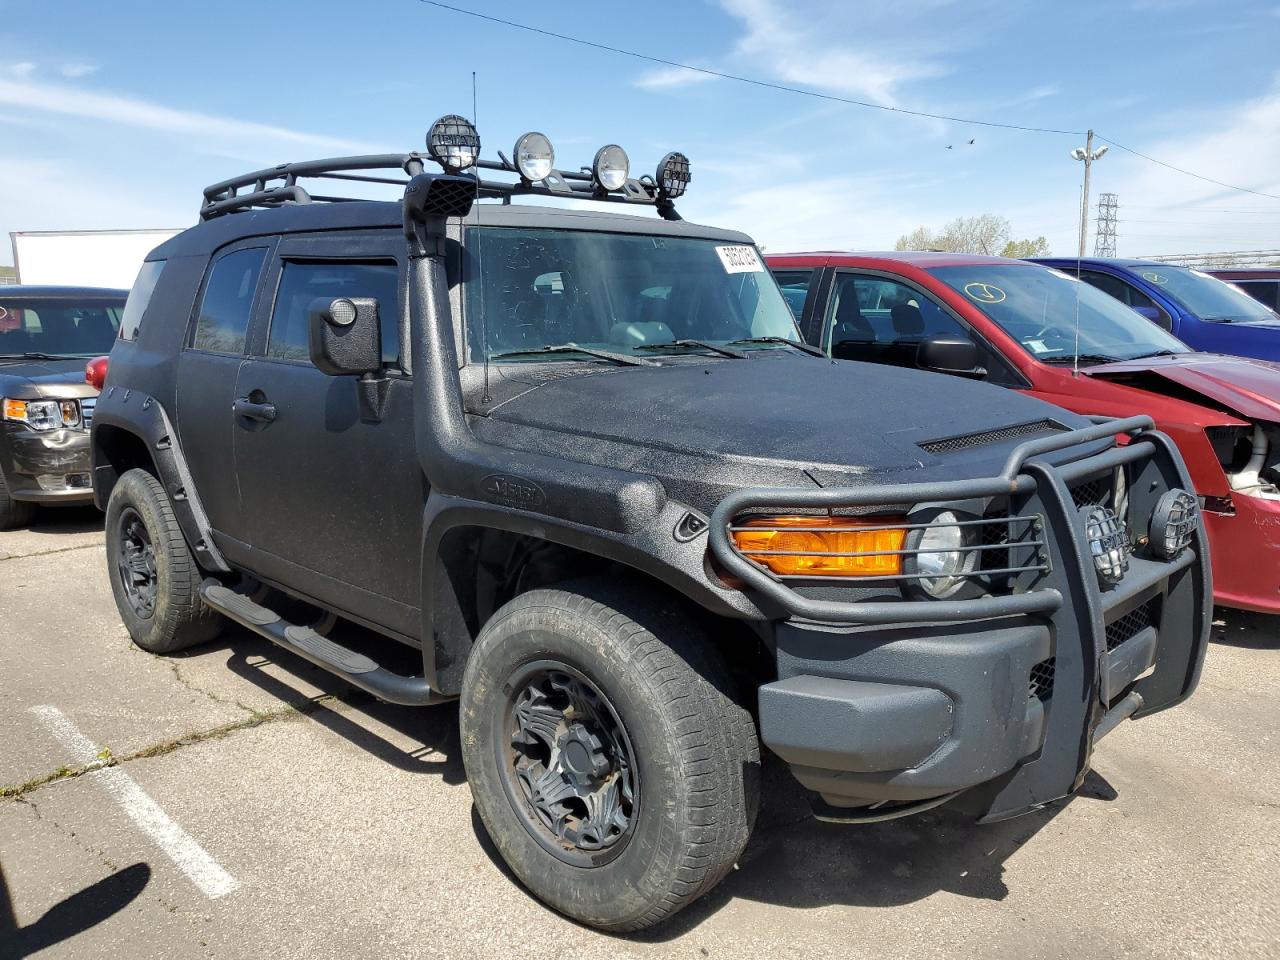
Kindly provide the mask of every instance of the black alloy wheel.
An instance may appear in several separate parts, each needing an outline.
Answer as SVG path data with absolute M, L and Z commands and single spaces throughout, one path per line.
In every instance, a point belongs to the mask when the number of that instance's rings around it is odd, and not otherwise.
M 145 524 L 135 509 L 128 507 L 121 512 L 118 522 L 119 535 L 116 556 L 120 582 L 126 599 L 136 616 L 142 619 L 149 619 L 154 615 L 158 586 L 158 577 L 154 547 Z
M 573 667 L 558 661 L 543 660 L 523 665 L 514 672 L 505 688 L 510 691 L 504 705 L 509 742 L 497 742 L 503 787 L 525 827 L 543 848 L 567 864 L 584 867 L 599 866 L 618 856 L 630 838 L 639 811 L 640 777 L 630 739 L 614 707 L 594 683 Z

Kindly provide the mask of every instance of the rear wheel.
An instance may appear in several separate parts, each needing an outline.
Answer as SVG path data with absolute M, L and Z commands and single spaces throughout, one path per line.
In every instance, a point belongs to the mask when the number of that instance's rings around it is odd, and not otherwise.
M 119 613 L 135 644 L 151 653 L 172 653 L 213 638 L 221 631 L 222 618 L 205 606 L 198 593 L 201 575 L 176 519 L 169 499 L 160 481 L 142 469 L 132 469 L 122 475 L 111 493 L 105 520 L 108 574 Z
M 608 931 L 638 930 L 655 924 L 711 889 L 732 867 L 747 842 L 757 805 L 759 749 L 752 717 L 734 698 L 727 673 L 705 636 L 663 596 L 625 585 L 592 581 L 522 594 L 499 610 L 481 632 L 467 662 L 461 702 L 463 757 L 478 812 L 502 857 L 532 893 L 560 912 Z
M 27 526 L 33 520 L 36 510 L 36 505 L 30 502 L 14 500 L 9 494 L 9 489 L 2 472 L 0 474 L 0 530 L 7 530 Z

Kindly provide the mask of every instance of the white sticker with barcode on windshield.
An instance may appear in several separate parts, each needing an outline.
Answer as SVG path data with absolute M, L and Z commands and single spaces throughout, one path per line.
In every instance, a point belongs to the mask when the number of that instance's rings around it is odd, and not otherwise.
M 715 248 L 727 273 L 764 272 L 765 268 L 755 248 L 747 245 L 731 245 L 727 246 L 719 246 Z

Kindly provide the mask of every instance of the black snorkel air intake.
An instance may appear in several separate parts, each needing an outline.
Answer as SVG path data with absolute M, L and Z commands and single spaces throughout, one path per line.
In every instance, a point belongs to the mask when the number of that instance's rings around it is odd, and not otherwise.
M 467 216 L 476 197 L 476 181 L 469 176 L 421 173 L 409 180 L 403 200 L 403 225 L 409 252 L 408 299 L 411 323 L 416 445 L 420 463 L 436 495 L 512 505 L 509 494 L 512 488 L 528 490 L 526 507 L 557 517 L 591 516 L 593 524 L 622 533 L 641 529 L 659 515 L 667 504 L 665 490 L 657 480 L 640 478 L 636 474 L 519 451 L 482 442 L 472 432 L 465 417 L 445 261 L 447 218 Z

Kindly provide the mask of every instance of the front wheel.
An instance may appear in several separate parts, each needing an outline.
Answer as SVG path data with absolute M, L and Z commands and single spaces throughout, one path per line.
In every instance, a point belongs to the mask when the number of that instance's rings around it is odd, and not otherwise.
M 503 858 L 531 892 L 555 909 L 592 926 L 614 931 L 638 930 L 657 923 L 708 891 L 730 870 L 746 844 L 757 807 L 759 748 L 752 717 L 733 697 L 728 674 L 705 636 L 662 595 L 623 583 L 591 582 L 524 593 L 501 608 L 483 629 L 469 657 L 460 701 L 463 759 L 479 815 Z
M 160 654 L 173 653 L 217 636 L 223 623 L 220 616 L 205 606 L 198 593 L 200 571 L 177 521 L 164 487 L 155 477 L 141 469 L 131 469 L 119 478 L 110 496 L 105 519 L 108 574 L 120 616 L 135 643 L 144 650 Z

